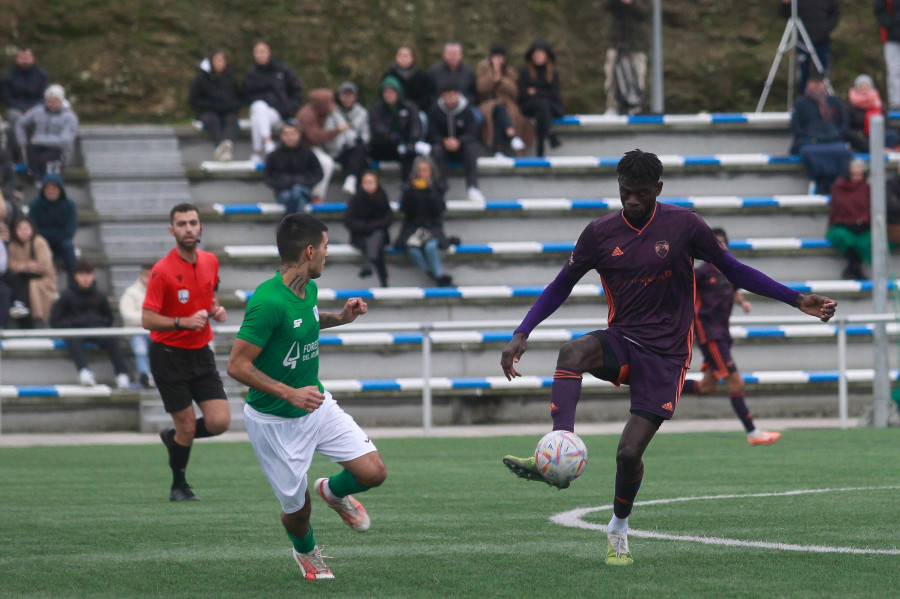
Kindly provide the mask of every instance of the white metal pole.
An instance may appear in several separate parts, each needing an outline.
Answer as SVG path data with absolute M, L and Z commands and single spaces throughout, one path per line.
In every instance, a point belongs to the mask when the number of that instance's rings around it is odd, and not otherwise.
M 430 335 L 432 328 L 428 322 L 422 325 L 422 375 L 423 379 L 422 400 L 423 435 L 431 437 L 432 431 L 432 396 L 430 380 L 431 380 L 431 348 L 432 344 Z
M 653 0 L 653 5 L 652 26 L 653 30 L 652 41 L 652 60 L 651 64 L 652 72 L 652 83 L 651 106 L 652 111 L 657 114 L 664 114 L 664 102 L 663 52 L 662 0 Z
M 848 426 L 848 392 L 847 369 L 847 335 L 846 328 L 847 324 L 845 318 L 839 318 L 837 323 L 838 331 L 838 359 L 839 379 L 838 383 L 839 399 L 839 409 L 840 427 L 845 430 Z
M 885 131 L 884 116 L 874 114 L 870 119 L 870 176 L 871 198 L 871 245 L 873 280 L 873 306 L 876 313 L 885 314 L 887 310 L 887 258 L 888 252 L 886 232 L 885 173 L 884 137 Z M 875 322 L 873 330 L 874 353 L 873 408 L 873 426 L 878 427 L 887 427 L 888 405 L 890 388 L 886 326 L 884 322 Z

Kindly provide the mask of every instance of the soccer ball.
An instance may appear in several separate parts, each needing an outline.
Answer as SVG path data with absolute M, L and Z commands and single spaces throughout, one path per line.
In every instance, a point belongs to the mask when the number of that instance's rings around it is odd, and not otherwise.
M 571 432 L 559 430 L 550 432 L 539 441 L 535 451 L 536 466 L 544 477 L 558 483 L 564 483 L 571 482 L 582 474 L 587 464 L 587 450 L 585 444 L 578 436 Z

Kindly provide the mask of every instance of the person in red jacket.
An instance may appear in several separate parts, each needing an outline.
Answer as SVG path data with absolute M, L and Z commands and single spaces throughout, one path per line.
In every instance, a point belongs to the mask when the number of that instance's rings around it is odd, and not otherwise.
M 866 177 L 866 163 L 860 159 L 855 159 L 850 162 L 847 175 L 836 179 L 831 190 L 829 224 L 826 236 L 829 242 L 847 258 L 847 265 L 841 274 L 843 279 L 864 279 L 865 275 L 862 268 L 862 262 L 871 263 L 871 242 L 870 207 L 871 189 Z
M 230 413 L 223 384 L 216 367 L 215 356 L 209 344 L 214 335 L 209 321 L 225 322 L 227 316 L 226 309 L 218 304 L 215 295 L 218 284 L 218 261 L 214 254 L 198 249 L 202 232 L 198 208 L 185 202 L 171 209 L 169 230 L 177 246 L 153 266 L 142 309 L 142 326 L 151 331 L 150 367 L 166 411 L 172 416 L 174 427 L 160 431 L 160 436 L 168 451 L 173 478 L 169 501 L 198 501 L 184 477 L 194 439 L 218 435 L 226 431 L 230 423 Z M 195 400 L 204 416 L 196 419 L 193 404 Z

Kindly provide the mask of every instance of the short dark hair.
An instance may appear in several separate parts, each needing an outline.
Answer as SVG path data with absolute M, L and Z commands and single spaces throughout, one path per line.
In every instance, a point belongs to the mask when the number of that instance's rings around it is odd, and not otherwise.
M 618 178 L 637 183 L 648 184 L 656 184 L 661 180 L 663 172 L 663 165 L 656 154 L 636 149 L 625 153 L 617 164 L 616 171 Z
M 324 232 L 328 230 L 327 225 L 319 219 L 308 214 L 300 213 L 295 213 L 287 216 L 279 224 L 276 235 L 276 242 L 279 254 L 284 264 L 298 262 L 304 250 L 311 245 L 317 247 L 322 243 Z
M 199 210 L 195 205 L 188 203 L 180 203 L 173 207 L 170 212 L 170 223 L 174 223 L 174 217 L 176 213 L 183 213 L 191 211 L 195 211 L 199 214 Z
M 728 245 L 728 236 L 726 232 L 722 227 L 716 227 L 711 230 L 717 237 L 722 237 L 725 241 L 726 248 Z
M 75 273 L 93 273 L 95 270 L 93 264 L 87 261 L 82 259 L 77 261 L 75 265 Z

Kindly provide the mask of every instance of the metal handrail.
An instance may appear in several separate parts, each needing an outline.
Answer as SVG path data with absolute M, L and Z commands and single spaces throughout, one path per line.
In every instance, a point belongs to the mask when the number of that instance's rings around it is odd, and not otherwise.
M 442 331 L 464 331 L 478 329 L 513 329 L 521 322 L 517 320 L 501 320 L 479 321 L 473 320 L 456 322 L 410 322 L 354 323 L 352 329 L 356 332 L 377 332 L 420 331 L 422 335 L 422 398 L 423 432 L 426 436 L 431 434 L 433 422 L 432 409 L 431 369 L 433 345 L 432 333 Z M 900 321 L 900 315 L 888 314 L 850 314 L 837 316 L 829 322 L 838 326 L 837 340 L 839 381 L 838 386 L 839 416 L 841 428 L 848 428 L 847 325 L 862 323 L 881 324 Z M 26 329 L 0 330 L 0 339 L 91 337 L 124 337 L 149 333 L 145 329 L 138 327 L 111 327 L 105 328 L 51 329 Z M 735 316 L 730 321 L 735 325 L 750 325 L 779 324 L 783 325 L 816 324 L 808 316 L 787 315 L 783 316 Z M 539 327 L 543 329 L 564 327 L 605 328 L 606 323 L 598 319 L 558 319 L 545 320 Z M 236 325 L 216 325 L 215 329 L 218 334 L 235 335 L 240 327 Z M 3 353 L 0 347 L 0 358 Z

